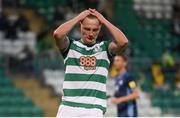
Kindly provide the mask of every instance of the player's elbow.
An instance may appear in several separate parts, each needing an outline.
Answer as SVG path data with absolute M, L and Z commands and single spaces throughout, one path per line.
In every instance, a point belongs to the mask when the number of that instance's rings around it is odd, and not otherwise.
M 58 40 L 60 36 L 58 32 L 56 30 L 53 32 L 53 36 L 56 41 L 57 38 Z
M 127 46 L 129 42 L 127 38 L 125 38 L 122 42 L 123 47 L 124 46 Z
M 125 48 L 128 46 L 128 41 L 126 37 L 125 39 L 120 41 L 121 42 L 117 42 L 117 46 L 121 49 L 122 47 Z
M 128 44 L 128 40 L 124 40 L 126 41 L 121 42 L 121 44 L 117 44 L 117 51 L 116 49 L 115 54 L 120 54 L 124 52 L 125 52 L 126 48 L 127 50 Z
M 59 44 L 60 40 L 60 38 L 61 40 L 63 36 L 60 34 L 55 30 L 53 33 L 53 37 L 55 41 L 56 46 L 59 48 L 61 48 L 60 43 Z
M 53 36 L 55 40 L 63 39 L 65 35 L 64 32 L 56 30 L 53 32 Z

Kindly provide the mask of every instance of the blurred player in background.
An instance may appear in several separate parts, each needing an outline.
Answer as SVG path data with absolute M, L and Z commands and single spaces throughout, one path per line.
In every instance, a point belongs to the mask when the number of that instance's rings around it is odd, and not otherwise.
M 118 116 L 119 117 L 137 117 L 137 111 L 136 100 L 139 96 L 139 90 L 138 92 L 137 87 L 134 79 L 126 69 L 127 63 L 127 57 L 118 55 L 114 57 L 114 63 L 113 61 L 114 68 L 115 68 L 117 72 L 117 76 L 115 78 L 115 84 L 116 90 L 114 96 L 114 98 L 112 98 L 112 102 L 116 104 L 117 104 Z
M 106 81 L 108 73 L 110 62 L 110 58 L 114 55 L 123 51 L 128 44 L 128 40 L 122 32 L 116 27 L 104 18 L 99 12 L 94 9 L 90 9 L 82 12 L 74 18 L 66 22 L 57 28 L 54 32 L 54 37 L 56 44 L 64 58 L 65 68 L 65 77 L 63 85 L 63 91 L 64 95 L 62 97 L 62 101 L 57 114 L 57 117 L 66 117 L 64 116 L 73 117 L 77 117 L 79 116 L 84 117 L 88 116 L 89 117 L 102 117 L 106 110 Z M 103 41 L 99 43 L 96 42 L 96 39 L 100 31 L 102 25 L 104 25 L 110 32 L 115 40 L 116 41 Z M 80 24 L 81 38 L 79 41 L 72 40 L 67 36 L 68 32 L 77 24 Z

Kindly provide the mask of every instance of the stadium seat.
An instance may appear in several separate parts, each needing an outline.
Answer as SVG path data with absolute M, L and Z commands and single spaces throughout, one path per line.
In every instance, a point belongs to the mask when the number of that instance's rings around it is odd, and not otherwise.
M 1 106 L 33 106 L 32 100 L 29 98 L 28 98 L 21 96 L 13 97 L 13 100 L 11 97 L 7 96 L 4 96 L 0 98 L 0 102 Z
M 41 109 L 40 109 L 37 107 L 24 107 L 20 109 L 20 116 L 27 117 L 27 116 L 32 117 L 36 116 L 37 117 L 41 117 L 42 116 L 42 112 Z
M 55 94 L 60 95 L 62 95 L 62 90 L 64 78 L 64 72 L 60 70 L 54 70 L 46 69 L 45 71 L 44 69 L 45 84 L 48 85 L 52 86 L 55 92 Z
M 0 67 L 0 101 L 0 117 L 15 117 L 24 116 L 29 117 L 33 116 L 33 117 L 37 116 L 36 117 L 40 116 L 39 117 L 43 116 L 43 111 L 39 108 L 34 105 L 32 99 L 24 96 L 23 93 L 23 92 L 20 88 L 16 88 L 13 84 L 12 80 L 6 76 L 5 71 L 3 67 Z
M 11 80 L 10 79 L 2 78 L 0 80 L 0 88 L 3 87 L 1 88 L 5 87 L 9 87 L 7 86 L 11 87 L 13 84 Z
M 23 95 L 23 94 L 22 90 L 17 88 L 11 87 L 3 87 L 5 88 L 1 88 L 0 91 L 0 95 L 3 96 L 19 96 Z

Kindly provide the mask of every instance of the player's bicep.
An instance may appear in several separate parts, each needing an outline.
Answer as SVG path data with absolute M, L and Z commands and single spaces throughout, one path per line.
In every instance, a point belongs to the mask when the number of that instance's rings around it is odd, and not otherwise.
M 114 41 L 113 41 L 109 44 L 109 48 L 108 49 L 110 54 L 113 55 L 120 54 L 124 52 L 127 47 L 127 45 L 120 46 L 119 44 Z
M 60 50 L 61 51 L 63 52 L 67 50 L 70 44 L 70 41 L 68 37 L 66 36 L 65 35 L 62 39 L 56 40 L 56 45 Z

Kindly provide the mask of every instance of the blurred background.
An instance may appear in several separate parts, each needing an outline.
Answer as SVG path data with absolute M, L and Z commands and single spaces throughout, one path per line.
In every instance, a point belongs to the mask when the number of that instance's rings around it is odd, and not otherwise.
M 110 21 L 122 30 L 128 38 L 130 43 L 126 53 L 129 57 L 129 64 L 128 69 L 137 80 L 138 87 L 141 91 L 141 97 L 137 100 L 138 106 L 139 116 L 180 116 L 180 32 L 180 0 L 0 0 L 0 116 L 56 116 L 59 105 L 61 101 L 62 89 L 62 85 L 64 77 L 64 72 L 63 59 L 60 54 L 60 53 L 55 47 L 52 36 L 52 33 L 55 28 L 62 23 L 72 18 L 82 11 L 88 8 L 95 8 L 100 12 Z M 107 81 L 108 94 L 113 94 L 114 90 L 114 81 L 112 78 L 116 75 L 112 67 L 109 71 L 109 78 Z M 107 29 L 103 27 L 97 40 L 99 41 L 108 40 L 112 38 Z M 116 106 L 114 105 L 108 100 L 108 108 L 105 116 L 116 116 Z M 79 28 L 77 25 L 69 34 L 69 36 L 75 39 L 80 39 Z

